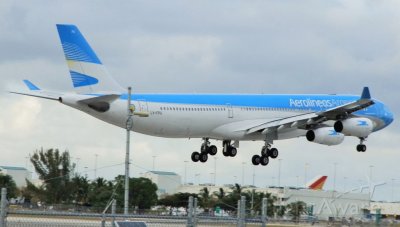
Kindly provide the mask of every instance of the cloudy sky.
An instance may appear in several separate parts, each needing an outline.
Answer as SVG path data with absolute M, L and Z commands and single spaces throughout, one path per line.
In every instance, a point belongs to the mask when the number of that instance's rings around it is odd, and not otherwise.
M 7 90 L 24 89 L 20 80 L 28 78 L 42 88 L 56 90 L 71 90 L 72 86 L 59 42 L 55 24 L 60 23 L 76 24 L 119 83 L 125 87 L 132 86 L 135 92 L 212 93 L 333 93 L 360 94 L 363 86 L 369 86 L 373 96 L 389 105 L 396 117 L 400 111 L 398 103 L 400 79 L 400 2 L 396 0 L 377 1 L 373 0 L 291 1 L 116 1 L 15 1 L 1 0 L 0 5 L 0 103 L 2 107 L 0 114 L 0 165 L 27 166 L 27 157 L 41 147 L 69 150 L 81 173 L 94 178 L 95 155 L 98 154 L 96 175 L 111 179 L 124 172 L 125 131 L 55 102 L 8 94 Z M 366 153 L 356 153 L 357 138 L 347 138 L 342 145 L 331 147 L 309 143 L 303 138 L 276 142 L 281 158 L 281 185 L 302 186 L 306 180 L 320 174 L 328 175 L 327 189 L 333 189 L 334 163 L 337 163 L 336 190 L 347 190 L 367 184 L 367 178 L 371 170 L 373 182 L 387 181 L 387 185 L 377 188 L 374 200 L 391 200 L 394 191 L 394 200 L 400 200 L 400 188 L 398 139 L 400 135 L 400 125 L 395 121 L 391 126 L 370 136 Z M 185 160 L 190 160 L 190 154 L 200 146 L 200 139 L 167 139 L 133 134 L 132 158 L 133 164 L 132 173 L 135 177 L 151 169 L 154 161 L 156 170 L 173 171 L 184 176 Z M 244 169 L 244 184 L 252 184 L 254 171 L 255 184 L 261 187 L 278 184 L 278 160 L 272 161 L 268 167 L 253 167 L 250 162 L 251 156 L 260 150 L 263 142 L 242 142 L 237 158 L 228 158 L 218 155 L 216 177 L 217 184 L 242 183 L 242 173 Z M 187 182 L 211 183 L 215 159 L 204 164 L 187 162 Z

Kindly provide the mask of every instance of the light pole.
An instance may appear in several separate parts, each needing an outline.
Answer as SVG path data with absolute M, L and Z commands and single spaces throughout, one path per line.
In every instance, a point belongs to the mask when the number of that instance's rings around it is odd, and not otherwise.
M 253 180 L 252 185 L 255 186 L 255 165 L 253 165 Z
M 336 188 L 336 168 L 338 163 L 335 162 L 334 165 L 334 173 L 333 188 L 333 192 L 335 192 Z
M 186 186 L 187 182 L 187 165 L 188 161 L 184 161 L 184 183 Z
M 95 154 L 95 159 L 94 174 L 94 179 L 98 178 L 97 177 L 97 164 L 98 154 Z
M 126 131 L 126 147 L 125 168 L 125 177 L 124 198 L 124 214 L 128 216 L 129 198 L 129 167 L 130 139 L 130 131 L 133 127 L 133 120 L 132 118 L 134 109 L 131 109 L 131 87 L 128 87 L 128 93 L 127 110 Z
M 279 163 L 277 164 L 279 164 L 278 171 L 278 188 L 280 188 L 281 184 L 280 179 L 281 181 L 281 163 L 282 159 L 278 159 Z
M 79 173 L 79 166 L 80 158 L 78 158 L 80 157 L 76 158 L 76 172 Z
M 216 179 L 217 171 L 216 173 L 217 165 L 217 157 L 214 157 L 214 187 L 216 184 Z
M 371 165 L 369 167 L 370 169 L 369 178 L 370 184 L 372 181 L 372 168 L 375 166 Z
M 238 183 L 237 182 L 237 176 L 233 176 L 234 178 L 234 184 Z
M 244 180 L 245 166 L 246 162 L 242 162 L 242 188 L 244 185 Z
M 88 176 L 88 169 L 87 171 L 88 167 L 86 166 L 84 167 L 85 173 L 85 177 L 87 180 Z
M 392 186 L 391 191 L 391 201 L 394 202 L 394 185 L 395 179 L 393 178 L 391 179 L 392 183 L 391 181 L 392 185 L 390 186 Z
M 310 163 L 305 163 L 305 167 L 304 178 L 304 185 L 308 184 L 307 183 L 307 171 L 309 164 Z
M 155 160 L 157 156 L 153 155 L 155 156 L 151 156 L 153 157 L 152 169 L 154 172 L 155 168 Z

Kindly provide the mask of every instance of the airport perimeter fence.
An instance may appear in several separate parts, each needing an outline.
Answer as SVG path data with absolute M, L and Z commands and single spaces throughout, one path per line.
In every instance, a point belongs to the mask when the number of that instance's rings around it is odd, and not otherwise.
M 125 226 L 170 227 L 254 227 L 267 226 L 267 221 L 271 221 L 275 226 L 309 226 L 313 225 L 318 226 L 343 226 L 345 223 L 335 222 L 322 222 L 318 223 L 301 220 L 295 223 L 291 221 L 272 220 L 267 220 L 267 198 L 263 199 L 262 203 L 261 214 L 259 217 L 254 217 L 250 218 L 247 216 L 250 211 L 245 208 L 246 201 L 244 195 L 238 202 L 235 216 L 208 216 L 199 215 L 197 210 L 197 198 L 189 197 L 187 214 L 181 216 L 163 215 L 159 214 L 155 215 L 144 214 L 126 215 L 116 213 L 116 204 L 115 200 L 105 209 L 103 213 L 93 213 L 78 211 L 35 210 L 29 209 L 14 209 L 8 205 L 6 197 L 6 188 L 1 189 L 0 223 L 0 227 L 68 227 L 72 226 L 83 227 L 114 227 Z M 352 226 L 370 226 L 364 222 L 360 225 L 355 223 Z M 136 222 L 137 225 L 123 225 L 129 222 Z M 347 222 L 345 226 L 350 226 Z

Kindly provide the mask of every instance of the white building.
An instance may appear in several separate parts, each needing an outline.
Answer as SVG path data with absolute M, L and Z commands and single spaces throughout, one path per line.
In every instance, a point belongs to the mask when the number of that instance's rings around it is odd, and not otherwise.
M 26 185 L 26 180 L 24 179 L 27 179 L 31 181 L 31 174 L 26 168 L 20 167 L 2 166 L 0 166 L 0 173 L 11 176 L 15 182 L 18 188 L 27 186 Z
M 312 207 L 313 215 L 317 217 L 321 220 L 327 220 L 330 218 L 340 219 L 341 218 L 349 218 L 360 219 L 364 216 L 366 211 L 369 210 L 370 204 L 370 199 L 369 194 L 363 193 L 343 193 L 339 192 L 318 190 L 300 189 L 290 189 L 284 188 L 280 196 L 281 200 L 284 205 L 292 203 L 297 201 L 301 201 L 306 203 L 308 207 Z
M 159 171 L 149 171 L 144 174 L 143 177 L 150 179 L 152 182 L 156 184 L 158 188 L 157 195 L 160 196 L 166 194 L 172 194 L 176 193 L 181 184 L 181 177 L 175 173 L 171 172 Z

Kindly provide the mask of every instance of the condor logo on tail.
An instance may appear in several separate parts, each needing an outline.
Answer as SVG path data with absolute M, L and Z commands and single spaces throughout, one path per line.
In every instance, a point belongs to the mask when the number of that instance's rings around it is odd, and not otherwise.
M 325 183 L 327 179 L 327 176 L 318 176 L 316 177 L 308 183 L 307 183 L 306 187 L 309 189 L 314 190 L 322 190 Z

